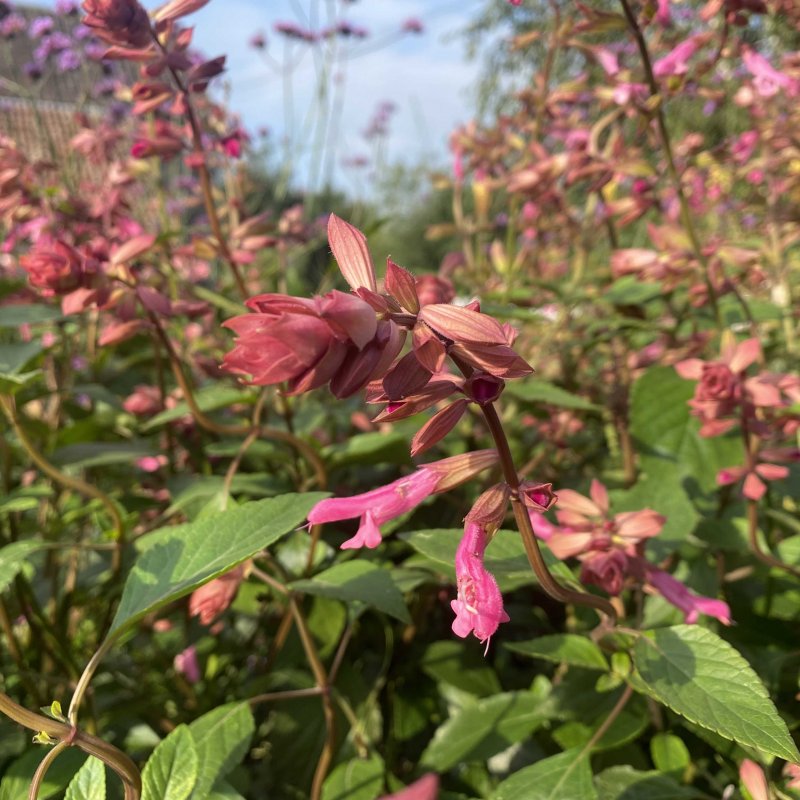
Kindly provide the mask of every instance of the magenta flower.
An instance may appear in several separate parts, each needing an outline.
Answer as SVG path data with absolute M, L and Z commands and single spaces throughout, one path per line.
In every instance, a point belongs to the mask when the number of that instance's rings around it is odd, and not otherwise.
M 647 580 L 645 588 L 649 588 L 662 596 L 670 603 L 683 611 L 686 624 L 693 624 L 697 621 L 700 614 L 714 617 L 726 625 L 731 625 L 730 607 L 723 601 L 698 595 L 690 591 L 686 586 L 671 575 L 648 564 L 645 564 Z
M 380 525 L 412 510 L 432 494 L 448 490 L 471 478 L 479 472 L 496 463 L 497 455 L 495 450 L 482 450 L 428 463 L 411 474 L 382 487 L 355 496 L 339 498 L 328 498 L 317 503 L 307 516 L 310 524 L 319 524 L 360 517 L 360 524 L 356 535 L 342 544 L 341 549 L 353 549 L 362 547 L 375 548 L 381 543 Z
M 784 73 L 774 68 L 766 58 L 747 46 L 743 51 L 742 56 L 745 67 L 753 77 L 753 85 L 758 95 L 765 98 L 773 97 L 783 89 L 791 96 L 795 96 L 800 88 L 800 82 Z
M 689 68 L 688 61 L 695 54 L 701 43 L 700 37 L 690 37 L 676 46 L 670 53 L 654 62 L 653 67 L 653 74 L 659 78 L 686 74 Z
M 495 579 L 485 568 L 483 560 L 488 538 L 486 528 L 479 523 L 468 521 L 461 541 L 457 550 L 455 560 L 458 596 L 456 600 L 451 601 L 451 607 L 457 616 L 452 624 L 452 631 L 462 639 L 472 633 L 482 642 L 486 642 L 487 652 L 491 636 L 496 632 L 500 623 L 508 621 L 509 617 L 503 609 L 502 595 Z
M 188 682 L 194 684 L 201 680 L 201 673 L 197 656 L 196 646 L 192 645 L 175 656 L 173 664 L 176 671 L 184 676 Z

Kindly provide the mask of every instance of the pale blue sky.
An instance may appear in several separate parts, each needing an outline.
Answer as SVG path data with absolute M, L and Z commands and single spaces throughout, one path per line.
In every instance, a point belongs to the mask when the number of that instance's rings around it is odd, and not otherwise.
M 471 118 L 474 106 L 470 88 L 477 72 L 477 65 L 466 61 L 463 40 L 455 34 L 486 0 L 362 0 L 343 4 L 346 20 L 370 30 L 370 38 L 359 42 L 344 40 L 354 55 L 347 63 L 343 103 L 338 129 L 341 148 L 336 163 L 344 158 L 372 154 L 362 135 L 379 103 L 391 99 L 398 108 L 393 116 L 387 154 L 390 160 L 418 161 L 422 159 L 443 165 L 447 164 L 447 137 L 453 127 Z M 268 52 L 280 59 L 287 41 L 272 30 L 275 21 L 294 21 L 306 27 L 309 14 L 323 28 L 331 8 L 341 5 L 333 0 L 213 0 L 204 8 L 184 21 L 195 26 L 195 44 L 209 56 L 228 55 L 225 83 L 230 89 L 229 106 L 240 114 L 251 132 L 264 125 L 270 129 L 274 144 L 278 146 L 288 128 L 296 142 L 307 139 L 306 156 L 300 156 L 299 174 L 313 183 L 315 174 L 323 181 L 326 167 L 309 168 L 311 144 L 320 133 L 308 123 L 307 111 L 315 95 L 317 67 L 311 50 L 302 44 L 291 45 L 295 54 L 307 53 L 292 75 L 292 123 L 286 124 L 285 82 L 280 73 L 269 69 L 261 55 L 246 44 L 252 35 L 260 30 L 268 37 Z M 395 36 L 406 19 L 417 18 L 426 26 L 423 35 Z M 336 182 L 347 185 L 352 181 L 337 163 Z M 373 49 L 373 43 L 390 40 L 385 47 Z M 145 2 L 151 8 L 158 4 Z

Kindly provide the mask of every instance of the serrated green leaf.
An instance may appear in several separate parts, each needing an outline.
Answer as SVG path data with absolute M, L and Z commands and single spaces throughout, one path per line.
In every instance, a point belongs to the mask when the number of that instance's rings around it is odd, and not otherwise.
M 326 497 L 326 492 L 286 495 L 251 503 L 187 524 L 161 529 L 148 535 L 143 542 L 143 551 L 129 573 L 109 635 L 115 635 L 153 610 L 186 595 L 201 585 L 222 574 L 259 552 L 299 525 L 316 502 Z
M 440 772 L 446 771 L 458 763 L 470 760 L 484 760 L 528 736 L 549 718 L 548 712 L 543 706 L 546 689 L 542 687 L 532 691 L 508 692 L 477 701 L 459 710 L 439 727 L 421 757 L 421 763 L 425 766 Z
M 377 609 L 405 623 L 410 623 L 410 618 L 402 595 L 394 583 L 389 572 L 368 561 L 352 560 L 334 566 L 310 579 L 296 581 L 291 584 L 292 589 L 306 593 L 340 600 L 347 603 L 358 602 Z
M 485 561 L 486 568 L 496 579 L 502 592 L 509 591 L 527 585 L 534 585 L 538 582 L 528 561 L 519 532 L 508 530 L 501 530 L 496 533 L 487 549 Z M 462 529 L 430 529 L 401 534 L 400 538 L 404 539 L 416 550 L 439 565 L 443 573 L 455 578 L 454 562 L 456 550 L 463 535 Z M 575 588 L 581 588 L 567 566 L 552 555 L 544 544 L 540 543 L 543 556 L 550 570 L 563 585 Z
M 592 775 L 588 758 L 580 749 L 576 748 L 537 762 L 516 772 L 499 784 L 491 796 L 491 800 L 567 800 L 597 800 L 597 795 L 592 782 Z
M 374 755 L 367 759 L 352 759 L 336 766 L 323 784 L 322 800 L 372 800 L 382 794 L 383 790 L 385 768 L 381 757 Z
M 64 800 L 106 800 L 106 769 L 104 763 L 95 757 L 90 756 L 68 785 Z
M 595 784 L 598 794 L 598 800 L 695 800 L 705 797 L 704 793 L 687 786 L 680 785 L 670 777 L 655 771 L 641 772 L 629 766 L 615 766 L 604 771 L 595 777 Z
M 231 770 L 241 762 L 248 750 L 255 728 L 252 712 L 246 703 L 234 703 L 219 707 L 204 715 L 190 724 L 189 728 L 195 743 L 199 765 L 197 781 L 191 796 L 193 800 L 203 800 L 213 785 L 219 780 L 228 775 Z
M 223 385 L 215 384 L 201 389 L 195 394 L 195 400 L 200 410 L 206 413 L 238 403 L 247 403 L 252 401 L 253 393 Z M 146 432 L 178 419 L 190 413 L 188 404 L 184 400 L 175 406 L 158 414 L 140 426 L 140 430 Z
M 187 800 L 191 794 L 198 777 L 198 757 L 194 741 L 188 726 L 182 724 L 175 728 L 156 748 L 148 760 L 142 773 L 142 800 Z
M 505 391 L 522 402 L 549 405 L 567 409 L 595 411 L 601 410 L 599 406 L 556 385 L 540 379 L 534 378 L 523 382 L 508 383 Z
M 685 718 L 740 744 L 753 746 L 763 752 L 794 762 L 800 760 L 800 756 L 784 721 L 779 715 L 757 675 L 744 658 L 729 644 L 709 630 L 697 626 L 679 625 L 649 632 L 638 639 L 633 650 L 634 665 L 649 694 Z
M 522 642 L 504 643 L 504 647 L 514 652 L 560 663 L 591 669 L 608 670 L 609 665 L 599 646 L 586 637 L 573 634 L 558 634 L 539 637 L 533 640 Z
M 33 540 L 22 540 L 6 546 L 0 549 L 0 592 L 3 592 L 26 566 L 28 557 L 47 546 L 44 542 Z

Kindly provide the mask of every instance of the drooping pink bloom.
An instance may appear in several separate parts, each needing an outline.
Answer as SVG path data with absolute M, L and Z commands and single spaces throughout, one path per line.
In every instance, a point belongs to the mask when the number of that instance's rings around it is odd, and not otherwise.
M 714 617 L 727 626 L 731 624 L 730 607 L 723 601 L 698 595 L 690 591 L 686 586 L 671 575 L 646 563 L 646 580 L 645 589 L 654 590 L 672 604 L 682 611 L 687 624 L 695 624 L 700 614 Z
M 189 602 L 189 610 L 190 616 L 198 616 L 202 624 L 208 626 L 229 607 L 235 597 L 242 582 L 246 576 L 250 562 L 246 562 L 236 567 L 232 570 L 209 582 L 200 587 L 191 594 Z
M 134 388 L 134 392 L 123 402 L 123 407 L 128 413 L 140 416 L 150 416 L 163 409 L 161 393 L 158 387 L 146 385 L 138 385 Z
M 657 11 L 654 19 L 660 24 L 667 27 L 671 22 L 670 7 L 670 0 L 658 0 L 657 7 Z
M 787 776 L 789 779 L 786 785 L 788 789 L 800 789 L 800 764 L 787 763 L 784 767 L 783 772 L 784 776 Z
M 742 54 L 743 63 L 753 77 L 753 85 L 757 93 L 762 97 L 767 98 L 775 96 L 779 91 L 784 90 L 791 96 L 797 95 L 800 88 L 800 82 L 786 74 L 774 68 L 766 58 L 749 47 L 745 47 Z
M 426 464 L 414 472 L 387 485 L 355 496 L 325 499 L 316 504 L 307 516 L 310 524 L 319 524 L 360 517 L 360 524 L 356 535 L 342 544 L 342 549 L 351 549 L 363 547 L 374 548 L 381 543 L 380 525 L 413 509 L 432 494 L 448 490 L 474 476 L 497 461 L 496 450 L 483 450 L 444 459 Z
M 188 682 L 193 684 L 201 681 L 201 673 L 197 656 L 196 646 L 192 645 L 175 656 L 173 664 L 176 671 L 184 676 Z
M 488 648 L 491 636 L 495 633 L 500 623 L 508 621 L 509 617 L 504 610 L 501 592 L 494 577 L 486 570 L 483 561 L 488 538 L 486 528 L 477 522 L 468 521 L 461 541 L 458 547 L 455 559 L 458 597 L 450 603 L 456 617 L 452 624 L 452 629 L 455 634 L 463 638 L 472 633 Z

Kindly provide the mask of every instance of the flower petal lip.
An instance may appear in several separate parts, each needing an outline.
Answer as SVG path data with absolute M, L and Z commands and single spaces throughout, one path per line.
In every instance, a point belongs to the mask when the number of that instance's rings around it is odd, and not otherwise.
M 343 276 L 353 290 L 363 287 L 377 293 L 377 283 L 373 264 L 367 245 L 367 240 L 363 233 L 334 214 L 330 214 L 328 225 L 328 240 L 335 259 Z

